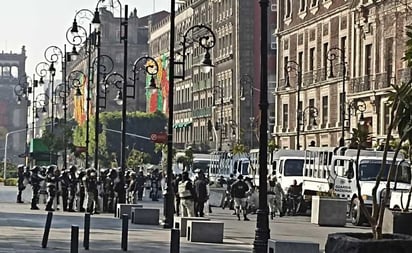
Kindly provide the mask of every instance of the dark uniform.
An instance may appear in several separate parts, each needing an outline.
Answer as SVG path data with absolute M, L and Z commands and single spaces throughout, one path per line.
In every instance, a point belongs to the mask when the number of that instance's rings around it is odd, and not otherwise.
M 247 212 L 246 210 L 247 206 L 247 202 L 246 193 L 248 192 L 249 188 L 248 184 L 245 184 L 247 183 L 243 181 L 243 176 L 239 174 L 238 179 L 235 183 L 232 184 L 231 189 L 231 195 L 233 198 L 236 211 L 236 214 L 238 218 L 239 221 L 240 219 L 240 211 L 241 209 L 243 214 L 245 222 L 246 221 L 250 219 L 247 218 Z
M 68 211 L 68 203 L 69 191 L 70 183 L 69 174 L 69 170 L 68 172 L 67 170 L 62 172 L 59 181 L 60 181 L 61 189 L 62 203 L 63 207 L 63 211 Z
M 87 212 L 90 213 L 98 214 L 99 207 L 98 200 L 98 184 L 96 170 L 91 168 L 87 170 L 85 180 L 85 187 L 87 194 L 87 200 L 88 198 L 87 205 Z
M 207 182 L 203 173 L 199 173 L 199 177 L 195 180 L 194 184 L 194 188 L 196 193 L 195 210 L 195 216 L 198 217 L 203 217 L 204 215 L 204 205 L 208 198 Z
M 22 193 L 26 187 L 25 184 L 26 175 L 25 172 L 25 166 L 23 165 L 19 165 L 17 168 L 18 177 L 17 186 L 18 191 L 17 194 L 17 203 L 24 203 L 22 199 Z
M 69 195 L 68 202 L 68 211 L 71 212 L 75 212 L 74 208 L 74 204 L 76 197 L 78 185 L 78 179 L 76 174 L 77 170 L 77 167 L 73 165 L 71 167 L 70 165 L 68 177 L 69 181 L 68 193 Z
M 46 179 L 45 179 L 47 190 L 48 196 L 45 210 L 48 211 L 54 211 L 53 206 L 52 208 L 54 199 L 56 197 L 57 187 L 58 177 L 55 173 L 55 169 L 56 171 L 57 169 L 54 165 L 50 165 L 47 170 L 46 175 Z
M 32 186 L 32 194 L 31 209 L 34 210 L 39 210 L 38 206 L 37 206 L 39 199 L 39 197 L 40 185 L 44 178 L 40 173 L 40 169 L 42 169 L 38 166 L 34 166 L 31 171 L 30 178 L 30 183 Z
M 145 186 L 146 178 L 143 173 L 144 172 L 140 170 L 137 175 L 136 177 L 135 192 L 137 192 L 137 194 L 138 200 L 142 200 L 144 189 L 145 191 Z
M 85 181 L 86 171 L 83 169 L 81 169 L 78 177 L 79 187 L 79 212 L 85 212 L 84 204 L 85 198 Z

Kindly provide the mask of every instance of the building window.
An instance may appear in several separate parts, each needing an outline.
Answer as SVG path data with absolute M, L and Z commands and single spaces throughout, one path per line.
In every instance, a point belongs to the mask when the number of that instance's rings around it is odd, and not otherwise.
M 299 52 L 298 55 L 298 62 L 300 69 L 301 74 L 302 74 L 304 69 L 303 62 L 303 52 Z
M 389 38 L 385 40 L 385 64 L 386 79 L 386 87 L 390 87 L 389 86 L 391 82 L 391 78 L 393 77 L 393 38 Z
M 328 121 L 328 96 L 323 96 L 322 99 L 322 125 L 325 126 L 326 126 L 326 125 Z
M 288 127 L 288 113 L 289 115 L 288 108 L 288 104 L 283 104 L 283 118 L 282 127 L 284 132 Z
M 327 76 L 328 58 L 328 47 L 329 47 L 328 43 L 324 43 L 323 46 L 323 68 L 324 76 L 325 80 Z
M 309 108 L 310 108 L 308 112 L 309 116 L 308 114 L 308 125 L 312 126 L 316 115 L 314 109 L 311 108 L 315 108 L 315 100 L 313 99 L 309 99 Z
M 370 44 L 365 46 L 365 79 L 364 81 L 365 85 L 364 89 L 369 91 L 370 87 L 370 77 L 372 74 L 372 45 Z
M 285 14 L 285 18 L 290 18 L 291 16 L 292 11 L 291 6 L 291 1 L 293 0 L 285 0 L 286 11 Z
M 311 7 L 314 7 L 318 5 L 318 0 L 311 0 Z
M 315 53 L 315 48 L 310 48 L 309 55 L 309 70 L 311 73 L 314 69 Z
M 300 0 L 300 7 L 299 11 L 302 12 L 306 10 L 306 0 Z

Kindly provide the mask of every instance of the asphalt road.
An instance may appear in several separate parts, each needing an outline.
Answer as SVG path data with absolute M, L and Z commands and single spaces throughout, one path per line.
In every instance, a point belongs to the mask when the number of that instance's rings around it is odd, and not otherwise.
M 270 237 L 273 239 L 295 241 L 318 242 L 322 251 L 328 234 L 338 232 L 369 232 L 371 228 L 365 227 L 354 227 L 349 223 L 344 227 L 323 227 L 310 223 L 310 216 L 286 216 L 281 218 L 277 217 L 269 222 L 270 230 Z M 216 207 L 211 214 L 206 214 L 213 220 L 224 221 L 224 245 L 211 244 L 211 246 L 206 247 L 213 252 L 251 252 L 252 246 L 254 240 L 256 224 L 256 215 L 249 215 L 250 221 L 237 221 L 236 216 L 232 215 L 232 211 L 227 209 L 223 210 Z M 0 226 L 4 228 L 9 227 L 13 227 L 21 230 L 23 234 L 27 232 L 29 228 L 34 228 L 39 231 L 35 234 L 41 235 L 43 230 L 46 212 L 44 210 L 44 204 L 40 205 L 41 210 L 37 211 L 31 211 L 28 202 L 24 204 L 15 204 L 16 187 L 5 187 L 0 185 Z M 104 241 L 108 244 L 112 239 L 114 233 L 119 234 L 120 227 L 120 223 L 119 219 L 114 218 L 112 214 L 102 214 L 92 216 L 96 222 L 92 222 L 94 231 L 99 231 L 98 235 L 94 235 L 95 240 Z M 66 238 L 64 243 L 68 244 L 68 239 L 70 238 L 69 229 L 72 224 L 78 224 L 82 226 L 83 213 L 65 213 L 61 211 L 56 211 L 52 227 L 59 229 L 59 233 L 65 234 L 61 230 L 65 230 L 66 235 L 61 238 Z M 137 228 L 145 235 L 137 235 L 137 238 L 129 241 L 140 242 L 143 240 L 146 246 L 151 244 L 146 242 L 155 241 L 168 241 L 170 237 L 166 230 L 160 227 L 146 226 L 141 226 Z M 188 244 L 181 239 L 181 252 L 193 252 L 194 243 Z M 162 208 L 162 202 L 153 202 L 149 200 L 143 200 L 143 207 L 151 207 Z M 167 245 L 163 245 L 163 250 L 155 251 L 156 247 L 152 246 L 153 252 L 167 252 Z M 31 193 L 27 191 L 25 199 L 29 201 Z M 2 237 L 0 234 L 0 253 L 2 253 L 1 248 Z M 29 232 L 26 239 L 32 236 Z M 112 244 L 118 244 L 114 240 Z M 42 241 L 37 236 L 37 240 Z M 114 236 L 118 239 L 119 235 Z M 17 234 L 21 233 L 16 230 Z M 132 226 L 131 229 L 136 228 Z

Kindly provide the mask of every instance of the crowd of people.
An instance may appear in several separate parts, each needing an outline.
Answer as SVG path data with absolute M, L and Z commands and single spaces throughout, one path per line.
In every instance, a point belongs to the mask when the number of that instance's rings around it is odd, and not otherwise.
M 117 203 L 129 203 L 134 204 L 143 199 L 146 195 L 153 201 L 158 201 L 165 189 L 165 181 L 163 175 L 156 168 L 146 176 L 142 169 L 137 170 L 129 169 L 123 174 L 121 168 L 103 169 L 98 172 L 94 168 L 84 169 L 72 165 L 66 170 L 61 171 L 57 166 L 53 165 L 45 167 L 35 166 L 31 168 L 20 164 L 18 168 L 17 197 L 17 203 L 23 203 L 22 192 L 30 184 L 32 191 L 31 209 L 37 210 L 41 198 L 44 203 L 46 211 L 53 211 L 61 207 L 63 211 L 73 212 L 77 211 L 97 214 L 101 211 L 106 212 L 114 212 Z M 210 191 L 209 187 L 210 183 L 203 171 L 195 171 L 195 178 L 189 178 L 189 172 L 185 171 L 172 177 L 172 183 L 175 205 L 175 215 L 185 217 L 204 217 L 206 208 L 211 213 L 211 206 L 207 204 L 209 199 Z M 250 178 L 238 175 L 236 179 L 232 173 L 229 178 L 220 177 L 216 183 L 220 186 L 226 188 L 226 194 L 222 206 L 223 210 L 228 207 L 233 210 L 238 219 L 248 221 L 248 213 L 255 213 L 258 207 L 258 189 Z M 295 215 L 299 210 L 302 202 L 301 187 L 295 180 L 286 193 L 278 182 L 276 176 L 269 176 L 267 187 L 267 202 L 271 220 L 278 214 L 281 218 L 284 214 Z M 147 190 L 151 190 L 149 194 L 145 194 Z
M 114 212 L 116 203 L 137 203 L 138 200 L 142 200 L 145 190 L 150 189 L 150 197 L 153 201 L 157 201 L 161 193 L 160 189 L 162 176 L 158 169 L 153 170 L 149 175 L 144 175 L 143 170 L 136 171 L 131 169 L 126 171 L 124 174 L 120 168 L 104 169 L 98 172 L 93 168 L 83 169 L 72 165 L 66 170 L 61 170 L 55 165 L 51 165 L 46 167 L 36 166 L 31 167 L 19 165 L 17 169 L 18 173 L 17 188 L 17 203 L 23 203 L 22 192 L 30 185 L 32 190 L 31 209 L 35 211 L 39 209 L 38 205 L 41 198 L 45 205 L 45 211 L 53 211 L 62 207 L 63 211 L 73 212 L 77 211 L 97 214 L 101 211 L 106 212 Z

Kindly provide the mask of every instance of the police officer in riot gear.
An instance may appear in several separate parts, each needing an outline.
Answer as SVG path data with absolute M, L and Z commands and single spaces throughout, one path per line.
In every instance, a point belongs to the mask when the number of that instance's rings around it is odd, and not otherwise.
M 77 168 L 75 165 L 71 165 L 69 168 L 68 179 L 68 184 L 69 182 L 68 189 L 68 211 L 71 212 L 75 212 L 74 207 L 74 202 L 76 198 L 77 191 L 78 185 L 78 180 L 76 172 L 77 172 Z
M 244 182 L 243 177 L 244 176 L 240 175 L 239 174 L 238 179 L 235 183 L 232 184 L 231 189 L 231 196 L 232 196 L 234 200 L 235 210 L 239 221 L 240 219 L 240 212 L 242 211 L 244 218 L 245 221 L 248 221 L 246 209 L 247 207 L 247 201 L 246 194 L 249 190 L 249 186 Z
M 86 197 L 85 188 L 86 170 L 82 168 L 79 173 L 78 179 L 79 185 L 79 193 L 78 191 L 79 197 L 79 212 L 84 212 L 86 211 L 84 207 L 85 195 Z
M 53 207 L 53 203 L 54 199 L 56 196 L 57 187 L 57 183 L 58 177 L 56 177 L 55 170 L 57 170 L 57 169 L 54 165 L 50 165 L 47 169 L 46 174 L 46 178 L 45 178 L 48 196 L 45 210 L 48 211 L 54 211 Z
M 98 208 L 99 210 L 98 201 L 98 187 L 97 174 L 95 169 L 91 168 L 88 168 L 86 172 L 85 183 L 85 187 L 87 194 L 87 212 L 91 214 L 98 214 Z
M 68 205 L 69 191 L 70 183 L 69 172 L 70 171 L 66 170 L 62 172 L 59 179 L 61 187 L 61 193 L 62 199 L 63 211 L 68 211 Z
M 23 165 L 19 165 L 17 168 L 18 177 L 17 186 L 18 191 L 17 196 L 17 203 L 24 203 L 22 199 L 22 193 L 25 188 L 26 188 L 25 183 L 26 176 L 25 171 L 25 166 Z
M 144 170 L 139 170 L 139 172 L 137 174 L 136 179 L 135 190 L 137 193 L 137 197 L 139 201 L 141 201 L 143 196 L 143 193 L 145 189 L 146 176 L 144 176 L 143 171 Z
M 38 206 L 37 206 L 39 199 L 40 184 L 44 179 L 44 178 L 40 173 L 41 168 L 39 166 L 35 166 L 31 169 L 30 178 L 30 183 L 32 187 L 32 195 L 31 206 L 31 210 L 39 210 Z

